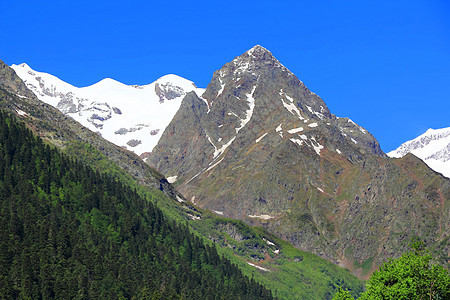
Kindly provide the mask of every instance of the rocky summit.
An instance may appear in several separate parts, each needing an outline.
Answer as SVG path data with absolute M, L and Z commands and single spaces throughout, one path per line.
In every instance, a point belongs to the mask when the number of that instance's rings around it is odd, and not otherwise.
M 366 130 L 347 118 L 339 118 L 331 113 L 322 99 L 311 91 L 266 49 L 260 46 L 255 46 L 214 73 L 210 84 L 201 96 L 191 92 L 185 96 L 178 111 L 163 133 L 148 162 L 164 174 L 192 202 L 224 216 L 241 219 L 250 224 L 261 225 L 300 248 L 320 255 L 349 268 L 364 278 L 382 261 L 397 256 L 405 250 L 412 236 L 421 236 L 446 261 L 450 250 L 448 245 L 450 216 L 450 180 L 433 171 L 411 154 L 399 159 L 391 159 L 384 154 L 375 138 Z

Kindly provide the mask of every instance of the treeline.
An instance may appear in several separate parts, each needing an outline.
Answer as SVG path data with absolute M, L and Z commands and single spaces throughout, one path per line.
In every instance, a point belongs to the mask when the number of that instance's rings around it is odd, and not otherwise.
M 69 158 L 46 144 L 12 116 L 5 112 L 0 112 L 0 299 L 98 299 L 272 299 L 271 292 L 253 280 L 245 277 L 239 269 L 227 259 L 218 255 L 214 246 L 210 246 L 189 232 L 187 225 L 177 224 L 166 219 L 160 210 L 149 201 L 139 196 L 136 191 Z

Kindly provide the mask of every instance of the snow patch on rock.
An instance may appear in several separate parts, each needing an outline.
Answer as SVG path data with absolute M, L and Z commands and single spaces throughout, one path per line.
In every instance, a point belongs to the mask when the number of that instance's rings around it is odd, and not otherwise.
M 268 133 L 265 133 L 254 141 L 257 143 L 259 143 L 267 134 Z
M 248 262 L 247 262 L 248 264 L 256 268 L 266 272 L 270 272 L 271 271 L 267 269 L 259 266 L 255 264 Z
M 25 112 L 19 109 L 16 109 L 16 111 L 18 115 L 23 117 L 24 116 L 28 116 L 28 113 Z
M 292 138 L 290 138 L 290 142 L 291 141 L 300 146 L 303 144 L 303 141 L 298 139 Z
M 222 162 L 224 158 L 221 159 L 217 162 L 212 165 L 206 169 L 206 172 L 212 169 Z
M 236 128 L 236 133 L 238 133 L 250 120 L 253 114 L 254 109 L 255 105 L 254 93 L 256 88 L 256 85 L 255 85 L 252 90 L 249 94 L 246 94 L 247 98 L 247 103 L 248 101 L 249 108 L 246 112 L 246 116 L 243 120 L 242 118 L 241 121 L 240 127 Z
M 276 129 L 276 131 L 283 139 L 282 125 L 281 123 Z
M 172 183 L 176 182 L 178 176 L 169 176 L 171 177 L 167 177 L 167 181 L 170 183 Z
M 273 218 L 275 218 L 269 215 L 249 215 L 250 218 L 256 218 L 266 220 L 268 220 Z
M 300 132 L 304 130 L 303 127 L 298 127 L 300 128 L 296 128 L 289 130 L 288 129 L 288 133 L 293 134 Z

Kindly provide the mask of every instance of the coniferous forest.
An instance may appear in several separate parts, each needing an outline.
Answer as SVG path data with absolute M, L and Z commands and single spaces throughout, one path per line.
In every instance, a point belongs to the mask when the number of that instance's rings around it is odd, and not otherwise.
M 272 299 L 271 292 L 253 280 L 246 277 L 229 260 L 218 255 L 214 246 L 206 244 L 199 238 L 190 233 L 187 225 L 175 223 L 166 219 L 160 210 L 150 201 L 139 196 L 136 191 L 69 158 L 46 144 L 12 116 L 0 111 L 0 299 L 47 299 L 52 298 L 71 299 Z

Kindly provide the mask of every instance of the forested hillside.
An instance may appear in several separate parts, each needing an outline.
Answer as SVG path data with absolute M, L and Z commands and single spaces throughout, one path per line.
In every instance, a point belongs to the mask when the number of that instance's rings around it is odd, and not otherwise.
M 240 270 L 227 259 L 218 255 L 214 246 L 205 245 L 202 240 L 190 233 L 187 226 L 167 220 L 159 209 L 146 199 L 141 198 L 136 191 L 69 158 L 43 142 L 9 114 L 0 111 L 0 299 L 28 298 L 93 299 L 99 298 L 172 299 L 186 298 L 191 299 L 272 299 L 271 292 L 253 280 L 244 276 Z

